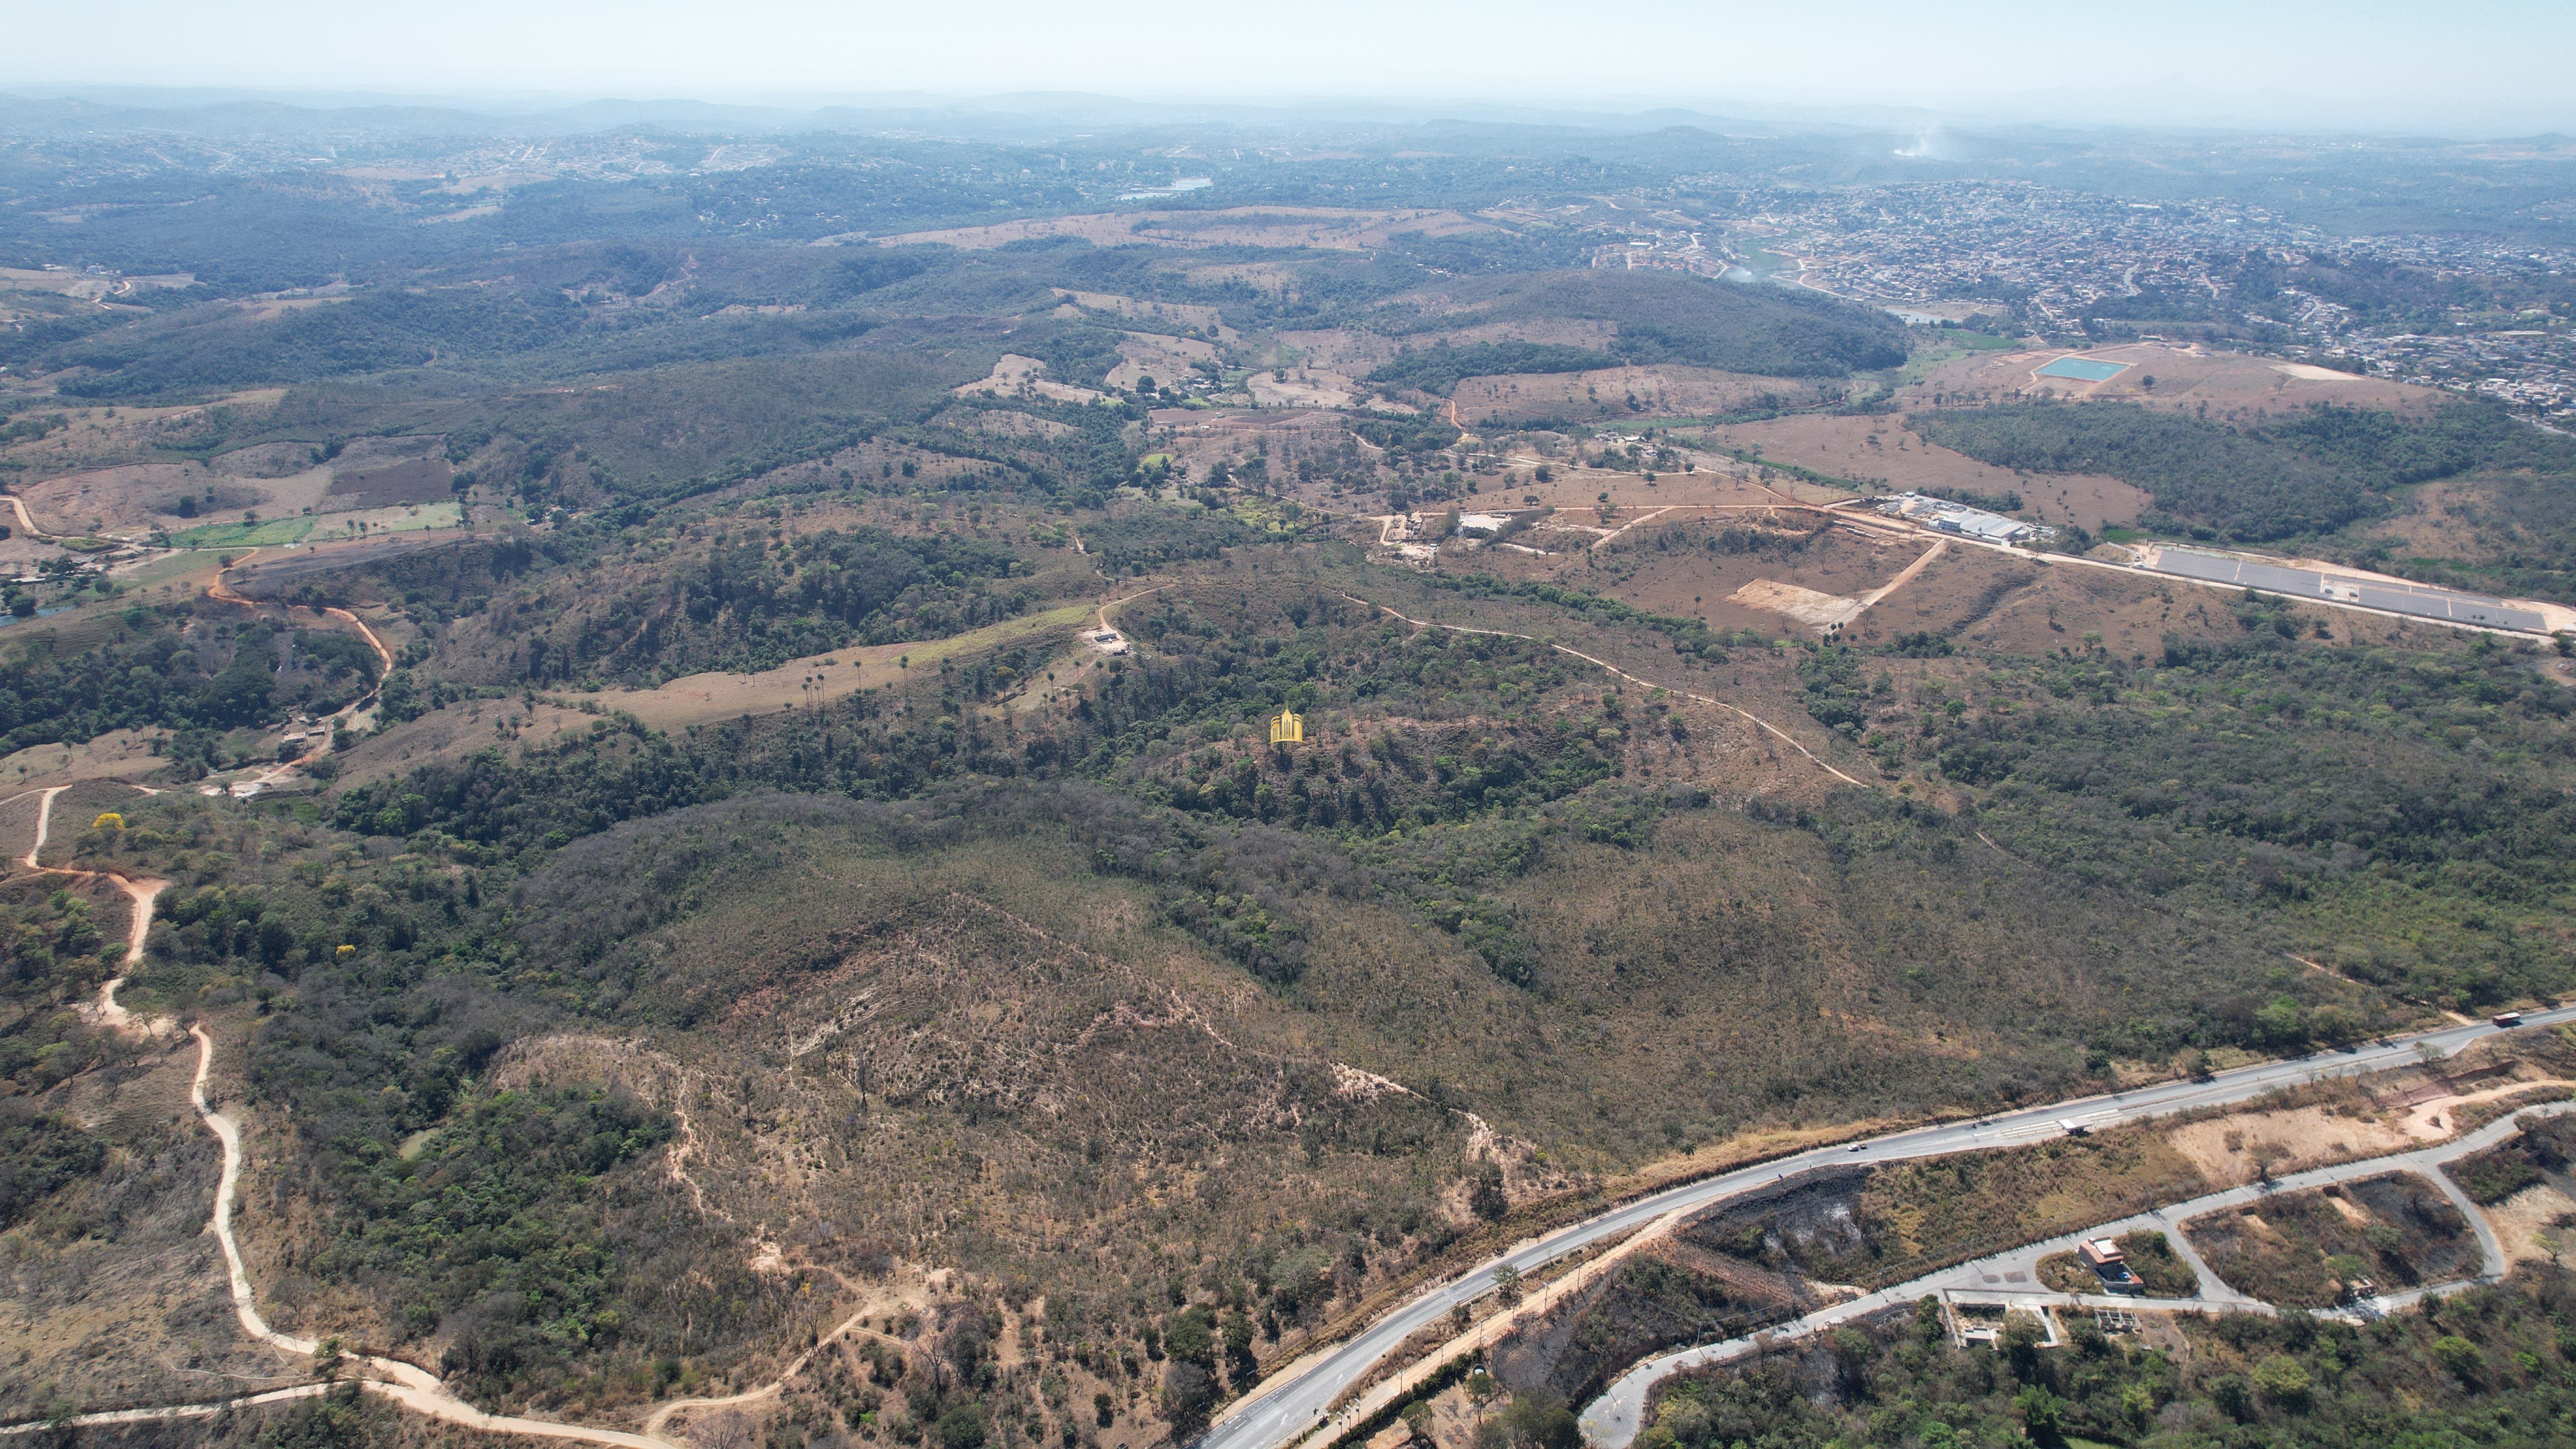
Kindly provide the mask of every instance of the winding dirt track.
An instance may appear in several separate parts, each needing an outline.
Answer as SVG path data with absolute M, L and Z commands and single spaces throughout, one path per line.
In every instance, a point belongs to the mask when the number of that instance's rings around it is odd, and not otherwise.
M 353 1355 L 343 1360 L 343 1372 L 354 1373 L 363 1388 L 431 1417 L 480 1430 L 618 1446 L 622 1449 L 678 1449 L 673 1441 L 644 1434 L 485 1413 L 452 1394 L 435 1376 L 413 1365 L 386 1358 Z M 319 1344 L 273 1329 L 258 1311 L 247 1269 L 232 1227 L 243 1157 L 240 1125 L 212 1103 L 206 1090 L 214 1053 L 213 1039 L 200 1023 L 187 1028 L 200 1047 L 190 1099 L 208 1130 L 220 1141 L 223 1158 L 211 1224 L 225 1260 L 236 1317 L 247 1335 L 290 1354 L 313 1355 Z M 0 1427 L 0 1436 L 23 1435 L 50 1428 L 124 1424 L 207 1417 L 233 1407 L 290 1401 L 327 1392 L 328 1383 L 313 1383 L 237 1398 L 179 1405 L 106 1411 Z M 125 963 L 129 970 L 143 959 L 154 899 L 167 882 L 106 873 L 135 902 Z M 42 790 L 34 843 L 20 863 L 38 872 L 94 879 L 101 873 L 40 865 L 55 798 L 67 785 Z M 148 1030 L 114 999 L 122 974 L 102 987 L 99 1018 L 118 1030 Z M 656 1427 L 677 1409 L 760 1398 L 778 1392 L 781 1382 L 723 1400 L 684 1401 L 663 1407 L 653 1418 Z M 811 1350 L 787 1371 L 790 1377 L 811 1358 Z
M 344 620 L 355 627 L 379 656 L 383 669 L 389 673 L 394 665 L 394 656 L 375 633 L 356 615 L 348 610 L 336 607 L 324 607 L 322 613 Z
M 24 534 L 33 539 L 49 539 L 55 536 L 45 532 L 35 525 L 22 499 L 13 494 L 5 495 L 5 500 L 15 512 L 20 527 Z
M 1416 619 L 1388 606 L 1343 593 L 1345 599 L 1386 613 L 1417 628 L 1435 628 L 1458 633 L 1512 638 L 1545 643 L 1552 649 L 1591 664 L 1619 678 L 1646 688 L 1662 688 L 1684 699 L 1730 710 L 1782 741 L 1819 768 L 1848 784 L 1869 790 L 1879 788 L 1844 773 L 1808 749 L 1804 744 L 1764 719 L 1726 701 L 1667 686 L 1635 676 L 1602 659 L 1564 645 L 1509 631 L 1486 629 Z
M 353 1356 L 343 1361 L 355 1367 L 364 1388 L 432 1417 L 482 1430 L 623 1446 L 627 1449 L 671 1449 L 668 1441 L 627 1432 L 485 1413 L 452 1394 L 433 1374 L 402 1361 L 370 1356 Z M 201 1024 L 188 1028 L 199 1044 L 200 1057 L 191 1085 L 191 1100 L 206 1126 L 220 1141 L 224 1157 L 211 1224 L 225 1258 L 236 1316 L 246 1334 L 291 1354 L 316 1354 L 318 1343 L 271 1329 L 256 1307 L 253 1290 L 232 1226 L 243 1154 L 239 1124 L 211 1104 L 206 1089 L 214 1052 L 213 1040 Z
M 97 879 L 103 874 L 131 899 L 126 964 L 129 968 L 142 959 L 155 899 L 169 883 L 160 879 L 42 866 L 39 858 L 49 836 L 50 816 L 56 797 L 70 786 L 51 786 L 36 792 L 40 797 L 39 814 L 33 844 L 21 863 L 33 871 L 85 879 Z M 122 973 L 103 984 L 96 1009 L 100 1020 L 115 1030 L 130 1030 L 132 1014 L 115 1001 L 115 992 L 126 977 Z

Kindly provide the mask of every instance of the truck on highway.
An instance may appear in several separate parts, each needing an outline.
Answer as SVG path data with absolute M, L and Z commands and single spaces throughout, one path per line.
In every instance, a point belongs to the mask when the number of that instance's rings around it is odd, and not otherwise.
M 2090 1129 L 2087 1124 L 2073 1119 L 2061 1119 L 2057 1124 L 2064 1134 L 2071 1137 L 2080 1137 L 2088 1135 Z
M 2495 1015 L 2492 1019 L 2492 1024 L 2499 1029 L 2506 1029 L 2521 1026 L 2523 1018 L 2519 1011 L 2506 1011 Z

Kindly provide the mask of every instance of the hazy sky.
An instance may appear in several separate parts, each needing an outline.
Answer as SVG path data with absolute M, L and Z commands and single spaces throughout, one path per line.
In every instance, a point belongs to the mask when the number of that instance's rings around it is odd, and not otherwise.
M 1825 5 L 1674 0 L 1595 4 L 1514 0 L 1204 0 L 985 0 L 884 4 L 869 0 L 417 0 L 399 5 L 356 0 L 92 0 L 70 5 L 0 0 L 0 86 L 108 84 L 752 100 L 792 94 L 924 90 L 963 95 L 1041 89 L 1194 100 L 1367 95 L 1649 105 L 1822 101 L 2107 119 L 2312 121 L 2326 127 L 2576 130 L 2576 0 L 2491 0 L 2452 6 L 2382 0 L 2056 0 L 2046 3 L 1851 0 Z

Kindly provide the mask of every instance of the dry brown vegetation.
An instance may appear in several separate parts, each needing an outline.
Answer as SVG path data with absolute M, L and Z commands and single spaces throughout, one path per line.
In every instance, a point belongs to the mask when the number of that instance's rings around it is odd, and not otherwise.
M 2294 374 L 2268 358 L 2242 353 L 2213 353 L 2163 344 L 2141 343 L 2079 352 L 2087 360 L 2132 364 L 2126 371 L 2102 383 L 2033 376 L 2036 369 L 2068 353 L 2065 349 L 1980 354 L 1941 365 L 1897 395 L 1900 406 L 2000 401 L 2047 392 L 2063 398 L 2128 401 L 2166 410 L 2201 412 L 2220 420 L 2250 419 L 2299 410 L 2320 402 L 2420 414 L 2433 406 L 2440 395 L 2432 389 L 2341 373 L 2325 378 Z
M 2334 1304 L 2357 1278 L 2368 1277 L 2385 1290 L 2448 1281 L 2477 1271 L 2482 1256 L 2478 1243 L 2458 1209 L 2432 1184 L 2412 1174 L 2392 1174 L 2269 1198 L 2259 1204 L 2202 1215 L 2182 1227 L 2211 1269 L 2237 1290 L 2283 1307 L 2321 1308 Z
M 1684 1239 L 1736 1257 L 1794 1270 L 1816 1281 L 1872 1288 L 1917 1277 L 1948 1264 L 2201 1194 L 2207 1183 L 2149 1124 L 2019 1148 L 1881 1167 L 1820 1171 L 1709 1213 L 1685 1231 Z
M 1460 420 L 1471 426 L 1506 425 L 1525 420 L 1594 419 L 1622 422 L 1728 413 L 1766 405 L 1802 405 L 1815 397 L 1812 385 L 1793 380 L 1666 364 L 1611 367 L 1592 372 L 1513 375 L 1467 379 L 1454 391 Z
M 1353 251 L 1381 246 L 1400 231 L 1440 236 L 1491 231 L 1491 225 L 1449 211 L 1418 209 L 1375 211 L 1288 206 L 1178 212 L 1146 210 L 1019 220 L 984 226 L 909 233 L 876 239 L 879 245 L 939 244 L 968 249 L 990 248 L 1043 237 L 1077 237 L 1105 247 L 1140 242 L 1182 248 L 1229 246 L 1292 247 Z
M 2018 475 L 1928 442 L 1905 428 L 1900 418 L 1812 415 L 1712 427 L 1705 432 L 1709 443 L 1767 460 L 1896 491 L 1946 489 L 1996 498 L 2018 493 L 2029 516 L 2048 523 L 2097 528 L 2104 523 L 2131 524 L 2152 499 L 2142 491 L 2111 477 L 2087 474 Z

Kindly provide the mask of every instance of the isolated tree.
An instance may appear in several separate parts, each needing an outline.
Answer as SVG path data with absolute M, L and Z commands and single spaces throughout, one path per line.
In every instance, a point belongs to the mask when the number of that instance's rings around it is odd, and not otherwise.
M 1215 1382 L 1209 1372 L 1199 1364 L 1175 1359 L 1166 1368 L 1163 1395 L 1165 1412 L 1177 1435 L 1193 1434 L 1203 1424 L 1216 1396 Z
M 728 1410 L 709 1416 L 690 1425 L 688 1436 L 693 1449 L 751 1449 L 755 1442 L 750 1423 L 742 1413 Z
M 1192 1306 L 1173 1317 L 1164 1330 L 1163 1351 L 1172 1361 L 1196 1364 L 1205 1369 L 1213 1364 L 1215 1341 L 1204 1307 Z
M 980 1406 L 971 1401 L 950 1406 L 938 1419 L 935 1430 L 940 1449 L 983 1449 L 987 1435 L 985 1420 Z
M 2312 1379 L 2306 1367 L 2296 1358 L 2286 1355 L 2275 1355 L 2266 1359 L 2256 1367 L 2253 1377 L 2256 1384 L 2267 1398 L 2287 1406 L 2303 1404 L 2311 1391 Z M 2435 1344 L 2438 1355 L 2440 1339 Z

